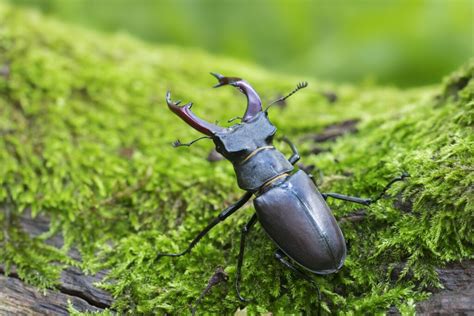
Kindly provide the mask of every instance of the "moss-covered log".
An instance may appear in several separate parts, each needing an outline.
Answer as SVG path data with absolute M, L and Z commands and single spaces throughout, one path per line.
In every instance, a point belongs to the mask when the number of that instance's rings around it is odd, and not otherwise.
M 302 154 L 302 166 L 317 178 L 321 190 L 368 197 L 376 195 L 390 179 L 406 171 L 412 176 L 408 180 L 393 186 L 380 202 L 363 208 L 345 203 L 329 201 L 347 239 L 349 254 L 344 268 L 338 274 L 314 277 L 322 291 L 324 311 L 342 314 L 371 314 L 397 310 L 406 315 L 415 311 L 416 304 L 441 285 L 436 269 L 473 258 L 473 148 L 474 62 L 468 63 L 438 86 L 406 90 L 364 84 L 338 86 L 308 78 L 294 78 L 271 73 L 256 66 L 209 55 L 201 51 L 148 45 L 125 36 L 105 36 L 61 24 L 30 12 L 18 11 L 2 5 L 0 9 L 0 245 L 0 262 L 5 272 L 40 290 L 62 289 L 61 272 L 71 269 L 91 274 L 107 270 L 107 275 L 98 286 L 113 296 L 112 311 L 135 314 L 186 314 L 218 266 L 222 266 L 230 281 L 216 285 L 202 300 L 197 310 L 230 315 L 242 306 L 234 295 L 233 285 L 241 225 L 252 215 L 253 208 L 250 204 L 216 228 L 186 257 L 156 259 L 156 252 L 182 250 L 201 228 L 242 193 L 237 187 L 231 164 L 214 158 L 207 160 L 213 144 L 202 141 L 188 149 L 170 147 L 174 139 L 189 140 L 199 136 L 167 110 L 164 100 L 166 90 L 171 89 L 175 96 L 195 103 L 193 110 L 210 121 L 224 121 L 243 113 L 245 101 L 230 89 L 212 90 L 213 78 L 206 73 L 212 71 L 245 77 L 269 101 L 290 90 L 302 79 L 309 81 L 309 87 L 280 106 L 272 108 L 269 115 L 280 132 L 295 141 Z M 244 267 L 243 294 L 256 300 L 246 306 L 247 313 L 272 312 L 278 314 L 314 312 L 318 304 L 314 288 L 279 265 L 273 258 L 274 246 L 258 226 L 251 234 Z M 22 224 L 25 214 L 48 219 L 48 230 L 34 235 Z M 61 245 L 47 242 L 59 236 Z M 277 146 L 288 154 L 287 147 L 277 141 Z

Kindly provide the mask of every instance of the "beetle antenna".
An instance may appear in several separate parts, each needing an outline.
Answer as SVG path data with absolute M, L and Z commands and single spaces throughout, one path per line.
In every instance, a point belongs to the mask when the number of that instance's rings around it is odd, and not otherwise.
M 308 85 L 309 84 L 305 81 L 298 83 L 296 88 L 294 90 L 284 97 L 279 98 L 270 103 L 265 109 L 264 111 L 267 112 L 268 109 L 274 104 L 285 100 L 294 94 L 298 91 L 307 87 Z
M 172 146 L 176 148 L 177 147 L 188 146 L 188 147 L 195 143 L 196 142 L 203 139 L 211 139 L 211 137 L 209 136 L 205 136 L 198 138 L 188 143 L 180 143 L 182 142 L 178 139 L 172 143 Z

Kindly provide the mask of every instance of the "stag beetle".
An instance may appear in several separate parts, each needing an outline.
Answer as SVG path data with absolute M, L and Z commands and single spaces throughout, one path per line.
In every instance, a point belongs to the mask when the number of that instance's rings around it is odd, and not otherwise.
M 273 102 L 263 110 L 260 97 L 247 81 L 237 78 L 211 73 L 218 81 L 215 88 L 227 85 L 233 86 L 246 96 L 248 105 L 240 123 L 226 128 L 207 122 L 197 117 L 191 110 L 192 102 L 180 107 L 180 101 L 172 102 L 169 90 L 165 99 L 170 110 L 195 129 L 206 135 L 191 142 L 184 144 L 177 141 L 173 146 L 189 146 L 198 140 L 209 137 L 214 143 L 217 151 L 233 164 L 239 187 L 246 192 L 238 201 L 224 210 L 201 231 L 191 242 L 185 250 L 179 253 L 158 253 L 158 257 L 167 256 L 178 257 L 187 253 L 215 226 L 238 210 L 254 195 L 253 203 L 256 211 L 242 229 L 235 284 L 238 298 L 242 301 L 247 301 L 240 293 L 241 270 L 243 263 L 246 236 L 258 220 L 268 235 L 278 247 L 275 256 L 280 262 L 306 279 L 312 281 L 305 271 L 323 275 L 337 272 L 343 265 L 346 255 L 346 245 L 345 240 L 336 220 L 326 202 L 328 197 L 366 205 L 373 203 L 382 197 L 385 192 L 394 182 L 402 180 L 407 174 L 390 181 L 379 196 L 373 199 L 366 199 L 334 193 L 320 193 L 311 177 L 302 170 L 295 170 L 294 165 L 300 158 L 296 147 L 286 138 L 281 139 L 292 149 L 292 155 L 288 159 L 272 145 L 277 128 L 268 119 L 268 108 L 276 102 L 286 99 L 300 89 L 305 88 L 308 83 L 300 83 L 290 94 Z

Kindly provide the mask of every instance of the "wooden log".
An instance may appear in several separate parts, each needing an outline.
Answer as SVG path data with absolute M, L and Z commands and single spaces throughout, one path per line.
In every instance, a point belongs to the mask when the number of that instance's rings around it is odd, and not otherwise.
M 59 284 L 56 289 L 50 290 L 40 291 L 33 287 L 25 284 L 20 280 L 15 268 L 14 266 L 6 276 L 0 276 L 0 315 L 68 315 L 67 309 L 69 300 L 75 309 L 82 311 L 100 311 L 111 306 L 112 298 L 109 293 L 94 286 L 94 283 L 99 282 L 105 275 L 107 271 L 102 271 L 94 275 L 86 275 L 79 269 L 75 267 L 69 267 L 62 271 Z M 45 232 L 49 230 L 49 220 L 43 216 L 32 218 L 30 212 L 25 212 L 20 218 L 20 226 L 33 237 Z M 61 247 L 63 244 L 63 237 L 59 234 L 47 240 L 47 243 L 56 247 Z M 80 255 L 77 250 L 72 249 L 69 254 L 73 259 L 80 260 Z M 0 273 L 5 274 L 4 267 L 0 264 Z
M 470 260 L 460 263 L 452 263 L 443 268 L 437 269 L 438 274 L 443 285 L 444 289 L 434 294 L 426 301 L 418 303 L 416 309 L 418 315 L 474 315 L 474 260 Z
M 42 293 L 32 286 L 26 285 L 18 279 L 13 277 L 0 276 L 0 315 L 69 315 L 68 310 L 68 301 L 77 311 L 100 311 L 102 309 L 92 305 L 83 299 L 79 297 L 61 292 L 47 290 Z

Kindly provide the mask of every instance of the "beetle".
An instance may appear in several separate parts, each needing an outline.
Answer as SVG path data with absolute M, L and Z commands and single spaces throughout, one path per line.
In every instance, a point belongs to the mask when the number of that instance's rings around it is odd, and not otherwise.
M 409 175 L 405 174 L 390 181 L 375 199 L 367 199 L 334 193 L 320 193 L 311 176 L 294 166 L 300 157 L 295 145 L 286 138 L 281 139 L 291 147 L 292 154 L 288 159 L 272 145 L 277 128 L 268 119 L 268 108 L 276 102 L 286 99 L 297 91 L 306 87 L 308 83 L 300 83 L 290 94 L 273 102 L 264 109 L 259 96 L 249 83 L 240 78 L 228 77 L 215 73 L 211 73 L 219 82 L 213 87 L 233 86 L 247 97 L 247 108 L 239 123 L 226 128 L 208 122 L 198 117 L 191 111 L 192 103 L 180 106 L 180 101 L 172 102 L 169 90 L 166 95 L 166 101 L 170 110 L 192 127 L 206 135 L 186 144 L 176 141 L 173 146 L 189 146 L 200 139 L 209 138 L 214 142 L 216 150 L 233 164 L 239 187 L 246 192 L 239 200 L 225 209 L 214 219 L 193 239 L 185 250 L 179 253 L 158 253 L 157 257 L 167 256 L 178 257 L 187 254 L 215 226 L 233 214 L 254 196 L 253 203 L 256 211 L 242 229 L 236 274 L 235 285 L 237 296 L 242 301 L 247 301 L 241 294 L 240 288 L 241 272 L 244 256 L 246 236 L 254 225 L 259 222 L 269 237 L 277 245 L 275 256 L 280 262 L 306 279 L 312 281 L 307 272 L 322 275 L 335 273 L 343 266 L 347 251 L 344 236 L 325 200 L 329 197 L 365 205 L 376 202 L 394 182 L 402 180 Z

